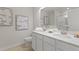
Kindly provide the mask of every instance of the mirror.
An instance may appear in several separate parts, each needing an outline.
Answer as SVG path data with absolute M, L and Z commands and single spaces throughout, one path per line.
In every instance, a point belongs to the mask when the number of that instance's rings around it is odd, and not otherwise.
M 40 18 L 41 22 L 41 26 L 50 27 L 55 27 L 59 29 L 59 30 L 72 31 L 79 31 L 79 8 L 77 7 L 46 7 L 41 10 L 41 15 L 40 13 L 41 17 Z
M 53 9 L 53 7 L 46 7 L 42 9 L 41 12 L 41 18 L 40 16 L 41 22 L 41 26 L 46 26 L 44 27 L 49 28 L 56 27 L 55 22 L 55 13 Z
M 56 13 L 56 18 L 57 28 L 61 30 L 72 31 L 79 31 L 79 8 L 77 7 L 60 7 L 62 8 L 57 8 L 56 12 L 57 14 Z
M 71 12 L 69 12 L 68 22 L 70 26 L 69 29 L 69 31 L 79 31 L 79 8 L 78 8 L 74 7 L 76 8 L 70 8 L 71 10 Z

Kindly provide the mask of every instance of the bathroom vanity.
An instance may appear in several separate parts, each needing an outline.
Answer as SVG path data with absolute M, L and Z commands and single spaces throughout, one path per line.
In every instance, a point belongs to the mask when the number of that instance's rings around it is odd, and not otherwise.
M 79 39 L 77 38 L 66 36 L 61 35 L 54 33 L 50 33 L 38 31 L 34 31 L 32 35 L 33 39 L 32 40 L 32 48 L 36 51 L 79 51 Z
M 39 21 L 40 19 L 39 24 L 41 25 L 38 25 L 42 28 L 43 28 L 44 31 L 35 31 L 37 30 L 33 31 L 32 36 L 33 37 L 32 42 L 32 48 L 36 51 L 79 51 L 79 38 L 74 37 L 74 35 L 73 34 L 69 34 L 69 32 L 74 32 L 78 31 L 79 33 L 79 22 L 78 24 L 79 20 L 79 8 L 71 8 L 63 7 L 65 8 L 61 7 L 62 8 L 54 7 L 44 7 L 46 8 L 42 8 L 38 11 L 40 11 L 39 15 L 40 15 L 39 19 L 40 17 Z M 60 34 L 57 30 L 57 32 L 53 31 L 53 33 L 50 33 L 46 30 L 52 28 L 53 30 L 53 27 L 58 28 L 56 29 L 60 30 Z M 66 35 L 61 34 L 63 33 L 67 33 L 68 31 L 68 34 Z

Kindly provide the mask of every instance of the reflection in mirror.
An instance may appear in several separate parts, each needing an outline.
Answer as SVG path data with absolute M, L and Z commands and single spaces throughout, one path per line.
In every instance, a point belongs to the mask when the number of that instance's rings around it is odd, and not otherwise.
M 40 18 L 41 22 L 41 26 L 46 27 L 44 28 L 48 28 L 52 27 L 53 29 L 53 27 L 57 28 L 61 31 L 63 31 L 70 32 L 68 31 L 74 32 L 78 32 L 79 30 L 79 8 L 77 7 L 45 7 L 45 8 L 41 10 L 41 17 Z
M 41 23 L 42 26 L 47 28 L 56 27 L 55 22 L 55 13 L 53 9 L 53 7 L 47 7 L 42 10 L 41 11 L 41 17 L 40 17 L 42 22 Z
M 75 8 L 71 9 L 71 12 L 69 14 L 69 16 L 68 21 L 70 26 L 69 31 L 79 31 L 79 8 Z
M 56 13 L 57 24 L 57 28 L 63 32 L 64 31 L 65 32 L 66 31 L 67 32 L 68 31 L 70 26 L 69 25 L 68 19 L 69 19 L 70 8 L 58 8 L 56 12 L 57 14 Z
M 68 7 L 70 8 L 64 7 L 60 8 L 59 7 L 56 11 L 57 15 L 56 13 L 56 20 L 57 26 L 60 30 L 62 27 L 63 30 L 72 31 L 79 31 L 79 8 L 73 7 Z

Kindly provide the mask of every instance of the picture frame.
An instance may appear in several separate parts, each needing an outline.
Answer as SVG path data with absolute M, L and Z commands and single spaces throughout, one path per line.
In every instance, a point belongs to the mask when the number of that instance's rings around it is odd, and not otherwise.
M 28 30 L 29 25 L 29 21 L 28 18 L 29 20 L 28 16 L 18 15 L 16 15 L 15 18 L 15 27 L 16 31 Z
M 11 26 L 13 23 L 13 14 L 11 9 L 9 8 L 4 7 L 0 7 L 0 26 Z

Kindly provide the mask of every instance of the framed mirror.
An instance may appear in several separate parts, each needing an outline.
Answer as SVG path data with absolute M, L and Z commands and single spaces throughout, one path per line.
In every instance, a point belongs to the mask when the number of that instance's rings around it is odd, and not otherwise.
M 50 27 L 55 27 L 59 29 L 59 30 L 70 31 L 79 31 L 79 7 L 46 7 L 41 10 L 41 12 L 40 16 L 41 14 L 40 18 L 41 22 L 41 26 Z
M 55 13 L 54 8 L 52 7 L 45 7 L 45 8 L 41 10 L 41 12 L 40 16 L 41 14 L 40 18 L 41 22 L 41 26 L 44 26 L 50 28 L 56 27 L 56 26 Z

